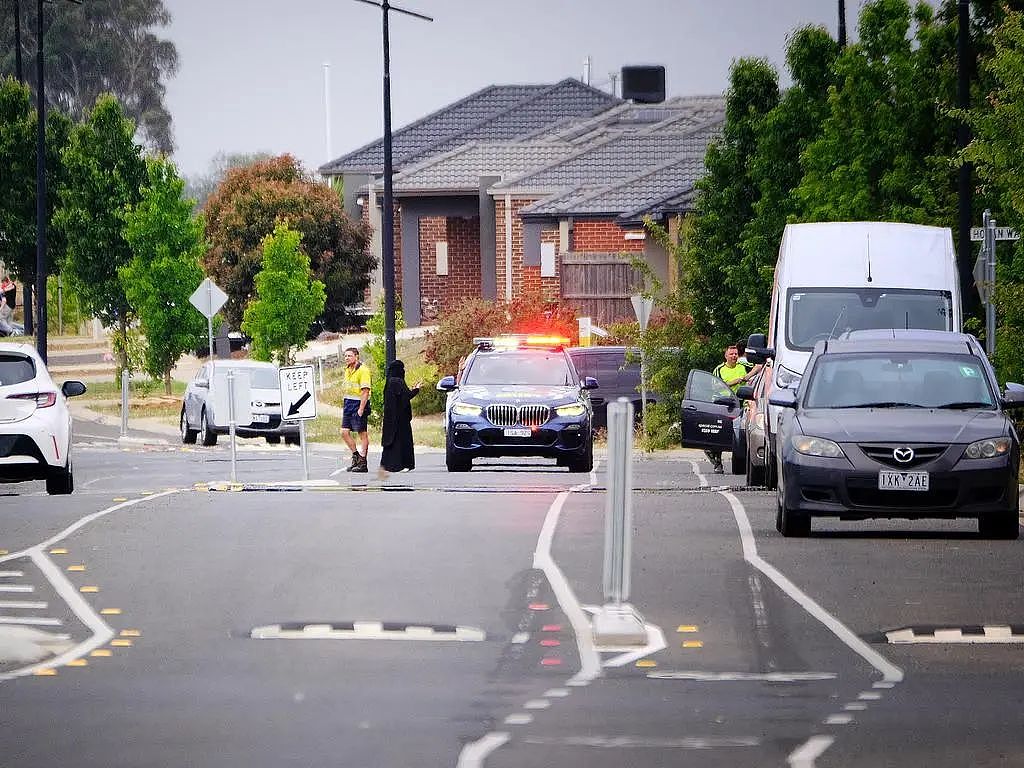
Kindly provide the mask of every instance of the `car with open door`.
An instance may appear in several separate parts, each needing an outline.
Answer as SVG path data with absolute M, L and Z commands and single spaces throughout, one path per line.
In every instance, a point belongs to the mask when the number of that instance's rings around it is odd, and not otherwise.
M 734 422 L 741 414 L 740 402 L 726 383 L 709 372 L 695 369 L 689 373 L 681 407 L 681 430 L 683 447 L 729 452 L 734 450 L 735 431 Z

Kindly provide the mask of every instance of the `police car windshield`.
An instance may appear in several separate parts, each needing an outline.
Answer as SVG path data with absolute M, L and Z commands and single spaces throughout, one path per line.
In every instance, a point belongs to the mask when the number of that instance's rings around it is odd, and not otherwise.
M 562 352 L 524 351 L 507 351 L 490 353 L 477 355 L 467 373 L 464 383 L 472 385 L 569 386 L 573 384 L 573 377 Z

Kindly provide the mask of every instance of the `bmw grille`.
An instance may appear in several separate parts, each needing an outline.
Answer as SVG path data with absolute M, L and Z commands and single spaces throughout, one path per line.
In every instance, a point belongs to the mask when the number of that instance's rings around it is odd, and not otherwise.
M 546 423 L 550 417 L 550 408 L 545 405 L 525 405 L 519 406 L 508 404 L 492 404 L 487 406 L 486 413 L 488 420 L 497 427 L 509 427 L 517 425 L 528 426 L 540 426 Z

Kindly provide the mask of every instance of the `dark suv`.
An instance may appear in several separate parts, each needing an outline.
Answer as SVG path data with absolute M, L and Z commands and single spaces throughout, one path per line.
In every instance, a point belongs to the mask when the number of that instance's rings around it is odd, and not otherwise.
M 625 396 L 633 401 L 635 417 L 639 421 L 641 414 L 641 378 L 639 349 L 620 346 L 572 347 L 568 353 L 581 377 L 594 377 L 601 383 L 600 392 L 591 396 L 594 413 L 594 426 L 600 428 L 607 427 L 607 404 Z M 647 403 L 657 402 L 661 398 L 655 392 L 647 391 Z
M 475 339 L 475 349 L 468 359 L 460 381 L 452 376 L 444 377 L 437 385 L 438 389 L 449 392 L 445 421 L 447 470 L 454 472 L 470 471 L 474 457 L 533 456 L 553 458 L 573 472 L 590 472 L 593 467 L 592 409 L 589 392 L 598 386 L 593 377 L 580 378 L 560 339 L 548 337 L 511 337 Z

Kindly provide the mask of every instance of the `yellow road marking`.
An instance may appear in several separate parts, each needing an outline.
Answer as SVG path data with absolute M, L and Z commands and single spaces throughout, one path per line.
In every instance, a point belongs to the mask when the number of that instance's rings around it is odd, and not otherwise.
M 0 556 L 3 556 L 9 554 L 8 550 L 4 549 L 0 549 Z
M 77 667 L 81 667 L 88 666 L 88 660 L 81 658 L 75 659 L 68 662 L 67 666 Z
M 90 657 L 112 657 L 112 651 L 108 649 L 96 649 L 90 653 Z
M 641 668 L 651 668 L 657 666 L 657 662 L 652 660 L 643 659 L 636 662 L 636 667 Z
M 83 572 L 87 569 L 85 565 L 71 565 L 66 569 L 70 572 Z
M 120 631 L 120 637 L 140 637 L 141 635 L 140 631 L 135 629 L 124 629 Z
M 122 615 L 122 610 L 118 608 L 105 608 L 100 611 L 100 615 Z
M 682 648 L 702 648 L 704 642 L 697 640 L 682 641 Z
M 110 642 L 110 646 L 117 647 L 130 647 L 133 645 L 133 641 L 129 639 L 115 639 Z
M 64 555 L 68 554 L 68 550 L 65 548 L 54 548 L 49 551 L 49 554 L 54 555 Z
M 127 501 L 127 497 L 116 497 L 112 499 L 115 502 L 122 502 Z
M 41 668 L 33 672 L 33 676 L 54 676 L 57 674 L 57 670 L 53 668 Z
M 81 593 L 97 593 L 100 591 L 98 586 L 83 586 L 79 588 Z
M 677 633 L 694 633 L 699 631 L 698 626 L 696 625 L 681 625 L 676 629 Z

